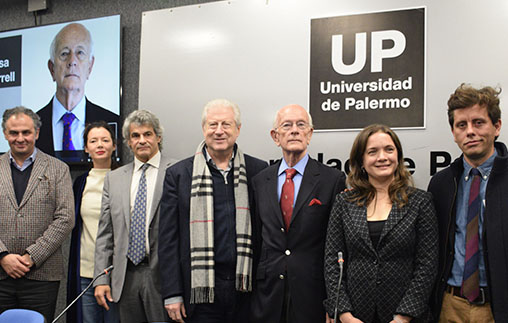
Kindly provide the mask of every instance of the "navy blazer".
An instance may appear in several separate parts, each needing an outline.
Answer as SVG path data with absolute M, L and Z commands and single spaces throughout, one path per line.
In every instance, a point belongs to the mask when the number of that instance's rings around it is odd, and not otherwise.
M 73 185 L 73 189 L 75 205 L 75 225 L 72 232 L 69 256 L 68 267 L 67 290 L 67 304 L 69 304 L 78 296 L 81 291 L 80 270 L 80 247 L 82 227 L 82 223 L 83 223 L 80 212 L 81 207 L 82 197 L 89 171 L 76 178 Z M 82 323 L 82 301 L 81 297 L 67 312 L 67 321 L 69 322 Z
M 159 245 L 158 249 L 161 278 L 161 294 L 163 299 L 179 296 L 183 296 L 185 309 L 188 316 L 192 315 L 194 307 L 190 302 L 191 284 L 190 243 L 189 219 L 190 213 L 190 199 L 193 163 L 194 157 L 190 157 L 179 162 L 167 169 L 164 184 L 163 195 L 161 199 L 161 210 L 159 224 Z M 268 166 L 266 162 L 244 154 L 246 166 L 250 209 L 252 218 L 254 211 L 252 184 L 252 177 Z
M 336 303 L 339 266 L 337 262 L 337 255 L 339 251 L 344 253 L 344 271 L 339 298 L 338 313 L 350 312 L 357 318 L 365 322 L 372 322 L 376 311 L 381 322 L 391 321 L 394 314 L 402 314 L 427 321 L 429 313 L 429 298 L 437 271 L 438 236 L 437 229 L 437 222 L 431 194 L 416 188 L 409 196 L 408 204 L 400 209 L 394 205 L 385 223 L 376 249 L 372 244 L 368 228 L 366 208 L 348 200 L 352 192 L 341 193 L 337 198 L 332 210 L 328 229 L 325 253 L 325 273 L 328 298 L 324 303 L 329 314 L 332 318 Z
M 277 191 L 279 162 L 264 170 L 254 178 L 254 186 L 256 209 L 256 231 L 257 235 L 255 253 L 256 277 L 251 305 L 251 317 L 254 322 L 279 322 L 283 308 L 285 280 L 289 285 L 289 289 L 293 311 L 290 318 L 291 322 L 325 322 L 325 310 L 322 303 L 326 296 L 323 271 L 325 238 L 329 215 L 336 194 L 345 188 L 345 174 L 309 157 L 303 176 L 290 224 L 289 230 L 285 232 Z M 320 201 L 311 203 L 314 198 Z
M 39 140 L 36 141 L 36 146 L 44 152 L 52 156 L 55 156 L 55 152 L 53 142 L 52 112 L 53 103 L 53 99 L 51 99 L 49 103 L 43 108 L 36 112 L 41 117 L 42 124 L 39 135 Z M 102 120 L 111 123 L 115 122 L 117 125 L 117 149 L 120 149 L 122 145 L 121 134 L 120 119 L 118 115 L 91 102 L 86 98 L 85 115 L 85 124 Z M 117 151 L 117 155 L 121 157 L 121 151 Z

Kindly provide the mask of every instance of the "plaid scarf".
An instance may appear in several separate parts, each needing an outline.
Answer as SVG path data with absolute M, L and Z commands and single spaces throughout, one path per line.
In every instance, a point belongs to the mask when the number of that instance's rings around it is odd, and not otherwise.
M 203 151 L 206 142 L 202 141 L 198 147 L 194 156 L 190 204 L 190 243 L 191 265 L 191 292 L 190 303 L 214 303 L 215 276 L 214 267 L 214 225 L 213 182 Z M 244 155 L 238 147 L 233 161 L 234 193 L 236 213 L 236 290 L 244 292 L 251 291 L 252 267 L 252 231 L 248 197 L 247 176 Z

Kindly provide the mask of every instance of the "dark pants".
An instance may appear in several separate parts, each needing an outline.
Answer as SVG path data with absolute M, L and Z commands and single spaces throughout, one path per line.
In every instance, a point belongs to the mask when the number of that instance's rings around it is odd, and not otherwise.
M 197 304 L 194 309 L 192 316 L 185 320 L 186 323 L 226 323 L 249 322 L 249 300 L 250 294 L 248 294 L 236 291 L 235 284 L 235 280 L 224 280 L 216 277 L 215 282 L 215 298 L 213 304 Z
M 0 281 L 0 313 L 9 309 L 27 309 L 36 311 L 42 314 L 45 318 L 47 322 L 53 321 L 60 281 L 40 281 L 23 278 L 15 279 L 10 277 Z
M 118 307 L 120 315 L 120 322 L 125 323 L 156 322 L 169 322 L 170 320 L 163 304 L 162 298 L 160 294 L 160 287 L 156 285 L 152 278 L 152 273 L 148 263 L 144 262 L 137 265 L 137 266 L 128 261 L 127 269 L 122 294 L 118 303 Z
M 284 285 L 284 297 L 281 315 L 280 322 L 281 323 L 289 323 L 294 321 L 292 307 L 291 300 L 291 296 L 289 288 L 289 283 L 288 279 L 286 279 Z M 287 273 L 286 276 L 287 278 Z

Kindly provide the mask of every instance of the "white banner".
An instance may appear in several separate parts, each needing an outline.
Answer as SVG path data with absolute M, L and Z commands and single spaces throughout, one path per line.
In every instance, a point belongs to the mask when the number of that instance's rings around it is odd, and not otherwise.
M 402 0 L 371 1 L 361 0 L 239 0 L 217 2 L 143 13 L 141 47 L 139 108 L 150 109 L 160 116 L 165 128 L 164 150 L 176 159 L 191 156 L 202 139 L 201 112 L 205 102 L 215 98 L 227 98 L 238 103 L 242 112 L 242 126 L 239 142 L 244 152 L 268 160 L 280 159 L 281 153 L 269 136 L 275 112 L 284 105 L 296 103 L 309 109 L 311 22 L 315 19 L 394 11 L 425 7 L 426 25 L 426 122 L 424 129 L 396 130 L 402 142 L 408 166 L 413 170 L 417 187 L 426 188 L 431 174 L 460 154 L 451 134 L 446 111 L 448 98 L 460 83 L 465 82 L 481 85 L 505 86 L 508 92 L 508 68 L 506 62 L 508 43 L 504 41 L 508 32 L 508 4 L 505 0 L 468 1 L 467 5 L 459 0 L 437 1 L 426 0 L 411 1 L 411 8 Z M 345 170 L 352 142 L 359 131 L 327 131 L 314 133 L 309 151 L 312 156 L 334 167 Z M 413 61 L 397 62 L 402 69 L 410 69 Z M 499 140 L 507 142 L 508 132 L 502 129 Z M 501 94 L 501 106 L 508 106 Z

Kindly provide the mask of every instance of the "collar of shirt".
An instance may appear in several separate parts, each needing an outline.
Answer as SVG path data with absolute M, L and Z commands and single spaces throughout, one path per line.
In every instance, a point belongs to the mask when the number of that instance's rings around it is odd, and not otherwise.
M 227 169 L 223 170 L 218 168 L 216 164 L 213 160 L 209 153 L 208 154 L 207 148 L 205 145 L 204 150 L 206 161 L 210 163 L 213 167 L 221 172 L 222 173 L 226 173 L 225 178 L 233 166 L 233 161 L 235 157 L 236 153 L 236 144 L 235 144 L 231 159 L 230 158 Z
M 293 167 L 297 172 L 293 178 L 294 188 L 294 203 L 295 205 L 303 177 L 304 171 L 308 162 L 309 158 L 308 153 Z M 283 158 L 279 166 L 278 175 L 278 182 L 277 187 L 278 199 L 280 202 L 280 197 L 282 192 L 282 188 L 286 178 L 285 170 L 290 168 Z
M 36 155 L 37 151 L 37 148 L 34 147 L 34 150 L 32 154 L 24 161 L 22 166 L 19 166 L 16 162 L 12 156 L 10 149 L 9 151 L 9 157 L 11 162 L 18 170 L 23 171 L 32 164 L 35 160 Z
M 149 160 L 146 163 L 155 168 L 158 169 L 160 164 L 161 156 L 161 155 L 160 151 L 156 151 L 158 152 Z M 146 164 L 142 162 L 135 157 L 134 158 L 134 172 L 140 171 L 142 166 Z
M 306 165 L 309 159 L 309 155 L 307 153 L 297 164 L 292 167 L 292 168 L 296 169 L 298 174 L 302 176 L 303 176 Z M 284 158 L 283 157 L 278 171 L 278 176 L 280 176 L 286 169 L 290 168 L 286 162 Z
M 53 112 L 52 119 L 53 125 L 54 125 L 60 121 L 65 113 L 70 112 L 60 103 L 56 96 L 55 96 L 53 100 Z M 76 119 L 77 119 L 83 122 L 85 121 L 85 109 L 86 103 L 85 96 L 83 96 L 79 103 L 70 111 L 71 112 L 75 115 Z
M 494 162 L 494 161 L 497 156 L 498 155 L 496 150 L 494 150 L 494 152 L 484 163 L 477 167 L 477 168 L 481 175 L 483 181 L 485 181 L 489 178 Z M 463 173 L 463 177 L 466 182 L 470 179 L 470 172 L 473 167 L 463 158 L 463 165 L 464 169 Z

